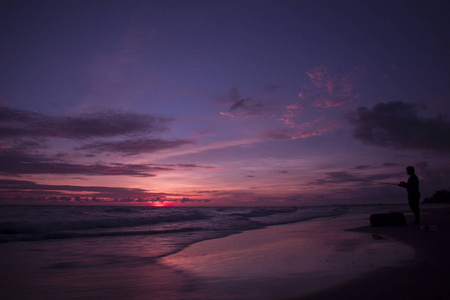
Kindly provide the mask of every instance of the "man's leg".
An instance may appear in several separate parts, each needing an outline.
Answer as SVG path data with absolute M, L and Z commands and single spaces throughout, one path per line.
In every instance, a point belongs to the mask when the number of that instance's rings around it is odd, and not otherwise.
M 415 194 L 411 195 L 408 195 L 408 200 L 411 210 L 415 216 L 414 224 L 415 223 L 420 223 L 420 205 L 419 207 L 420 199 L 420 194 Z

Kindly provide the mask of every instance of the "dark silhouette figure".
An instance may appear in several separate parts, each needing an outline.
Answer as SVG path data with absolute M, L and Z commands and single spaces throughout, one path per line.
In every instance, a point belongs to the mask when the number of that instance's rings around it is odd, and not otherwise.
M 414 223 L 418 224 L 419 222 L 420 224 L 420 209 L 419 205 L 420 197 L 421 196 L 419 190 L 419 180 L 417 176 L 415 175 L 415 171 L 414 167 L 410 166 L 409 165 L 406 169 L 407 173 L 409 176 L 407 183 L 403 181 L 398 185 L 407 189 L 408 197 L 408 201 L 411 211 L 414 213 L 415 217 Z

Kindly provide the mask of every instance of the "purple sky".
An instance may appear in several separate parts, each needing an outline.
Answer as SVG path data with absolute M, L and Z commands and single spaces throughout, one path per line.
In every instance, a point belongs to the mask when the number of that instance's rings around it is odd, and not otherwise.
M 41 198 L 56 197 L 60 203 L 86 203 L 84 199 L 96 197 L 96 201 L 122 201 L 129 204 L 218 205 L 308 205 L 406 202 L 405 190 L 394 186 L 366 182 L 371 180 L 396 183 L 407 178 L 405 166 L 414 165 L 420 179 L 423 197 L 429 197 L 437 190 L 450 188 L 450 55 L 450 5 L 447 1 L 240 1 L 3 1 L 0 10 L 0 67 L 0 195 L 4 203 L 48 203 Z

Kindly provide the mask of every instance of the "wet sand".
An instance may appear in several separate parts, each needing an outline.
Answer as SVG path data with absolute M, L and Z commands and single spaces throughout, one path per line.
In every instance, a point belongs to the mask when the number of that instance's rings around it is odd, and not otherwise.
M 290 299 L 308 300 L 331 299 L 406 299 L 410 300 L 419 299 L 450 299 L 450 207 L 422 208 L 422 224 L 418 225 L 411 224 L 395 227 L 375 227 L 367 226 L 351 229 L 354 231 L 375 234 L 376 236 L 398 241 L 414 248 L 416 254 L 406 265 L 383 267 L 366 275 L 329 289 L 324 290 L 302 297 L 291 297 Z M 407 221 L 412 222 L 412 216 Z
M 190 292 L 184 295 L 183 299 L 288 299 L 307 295 L 341 285 L 382 268 L 394 266 L 402 267 L 411 263 L 414 257 L 414 249 L 392 239 L 374 239 L 371 234 L 362 230 L 350 231 L 344 229 L 369 224 L 368 215 L 364 214 L 332 218 L 326 218 L 292 224 L 273 226 L 258 230 L 248 231 L 224 238 L 200 242 L 192 245 L 180 252 L 162 259 L 160 263 L 183 271 L 198 279 L 197 284 Z M 336 299 L 329 294 L 325 294 L 325 299 Z M 314 299 L 322 299 L 320 294 Z

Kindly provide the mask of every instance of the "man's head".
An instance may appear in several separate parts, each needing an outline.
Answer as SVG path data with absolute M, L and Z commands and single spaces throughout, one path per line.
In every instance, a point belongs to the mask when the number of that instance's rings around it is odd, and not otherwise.
M 413 166 L 408 166 L 406 169 L 408 175 L 412 175 L 415 174 L 415 170 Z

